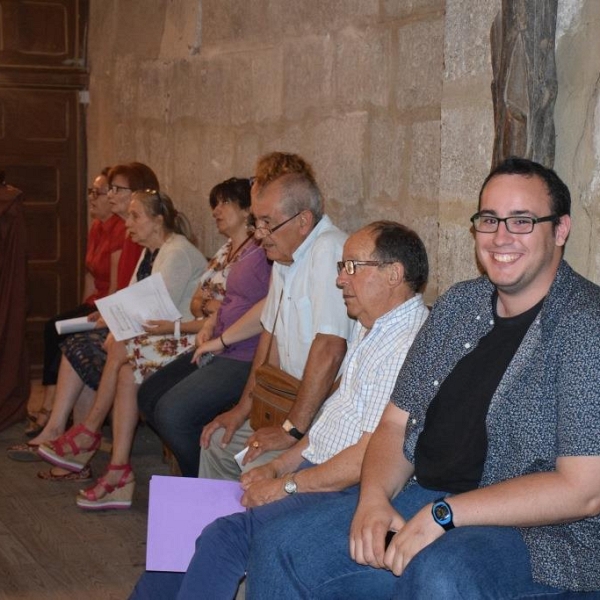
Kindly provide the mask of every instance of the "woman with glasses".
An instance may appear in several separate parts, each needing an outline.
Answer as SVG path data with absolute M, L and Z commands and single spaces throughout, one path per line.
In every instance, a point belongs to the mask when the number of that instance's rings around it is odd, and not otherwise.
M 148 330 L 152 334 L 132 339 L 126 345 L 126 363 L 109 350 L 109 356 L 94 406 L 83 424 L 81 440 L 85 445 L 79 453 L 65 451 L 60 456 L 43 446 L 40 453 L 52 462 L 73 470 L 84 468 L 98 447 L 93 442 L 93 437 L 99 429 L 114 400 L 113 419 L 113 446 L 110 466 L 106 474 L 88 489 L 80 492 L 76 502 L 80 507 L 88 510 L 119 508 L 128 508 L 131 504 L 135 478 L 128 460 L 138 419 L 137 390 L 144 378 L 172 361 L 180 351 L 193 349 L 193 333 L 200 331 L 212 332 L 221 320 L 228 325 L 266 294 L 270 272 L 264 253 L 253 241 L 246 231 L 250 202 L 250 188 L 248 180 L 230 179 L 215 187 L 211 193 L 210 202 L 219 232 L 228 236 L 229 240 L 213 260 L 203 283 L 210 277 L 214 286 L 221 280 L 225 293 L 221 303 L 214 301 L 215 294 L 207 294 L 205 289 L 195 297 L 197 301 L 201 299 L 204 318 L 180 323 L 164 322 L 149 322 Z M 211 392 L 206 400 L 212 403 L 214 394 L 220 398 L 227 393 L 227 401 L 231 402 L 239 387 L 244 385 L 248 369 L 255 347 L 255 340 L 250 340 L 231 349 L 231 358 L 220 360 L 220 368 L 211 374 L 209 367 L 203 375 L 211 381 Z M 189 353 L 180 358 L 189 371 L 197 371 Z M 115 395 L 106 380 L 116 376 L 117 383 Z M 195 392 L 201 398 L 203 389 L 200 384 Z M 137 236 L 145 228 L 137 226 Z M 51 446 L 61 443 L 60 439 Z
M 193 238 L 187 219 L 175 209 L 171 200 L 166 194 L 154 190 L 134 191 L 128 210 L 127 225 L 128 233 L 132 240 L 145 248 L 137 267 L 133 283 L 155 273 L 161 274 L 173 302 L 186 320 L 191 320 L 190 303 L 206 265 L 206 260 L 191 242 Z M 77 474 L 76 478 L 90 477 L 89 473 L 81 475 L 89 459 L 99 447 L 101 438 L 100 429 L 112 405 L 118 369 L 127 359 L 127 345 L 123 342 L 117 342 L 109 335 L 105 346 L 108 350 L 108 358 L 99 378 L 97 395 L 84 420 L 54 440 L 42 442 L 38 450 L 40 456 L 51 463 Z M 66 358 L 84 381 L 86 376 L 85 357 L 66 354 Z M 129 417 L 134 416 L 137 423 L 137 415 L 126 415 L 115 412 L 112 420 L 116 436 Z M 116 468 L 112 464 L 106 476 L 110 486 Z M 113 391 L 106 403 L 107 388 Z M 127 474 L 120 473 L 117 479 L 121 481 Z
M 31 420 L 26 429 L 26 436 L 34 437 L 42 430 L 48 420 L 53 402 L 61 354 L 59 344 L 64 337 L 58 334 L 55 323 L 58 321 L 86 316 L 94 312 L 96 300 L 112 293 L 117 290 L 117 269 L 125 237 L 125 222 L 112 212 L 108 197 L 108 174 L 110 169 L 107 167 L 97 176 L 88 192 L 89 213 L 92 220 L 88 235 L 87 249 L 85 259 L 85 277 L 82 303 L 73 309 L 64 312 L 47 321 L 44 327 L 44 356 L 42 382 L 44 389 L 44 397 L 41 409 L 35 415 L 31 415 Z
M 96 328 L 91 331 L 61 337 L 56 341 L 57 351 L 52 400 L 54 408 L 43 428 L 39 428 L 37 436 L 26 444 L 18 444 L 7 449 L 9 457 L 21 461 L 39 460 L 36 450 L 40 443 L 52 439 L 63 432 L 74 405 L 74 419 L 77 423 L 86 413 L 93 399 L 93 391 L 97 386 L 106 355 L 103 346 L 108 333 L 93 304 L 88 312 L 88 320 L 95 321 Z M 152 169 L 143 163 L 134 162 L 126 164 L 120 164 L 110 168 L 100 181 L 96 180 L 90 196 L 90 202 L 94 204 L 96 209 L 105 208 L 117 218 L 122 234 L 120 256 L 111 255 L 111 267 L 117 260 L 116 275 L 111 274 L 110 293 L 128 285 L 143 249 L 126 234 L 125 221 L 132 190 L 158 187 L 158 180 Z M 82 363 L 87 369 L 86 377 L 81 377 L 61 352 L 71 355 L 85 357 Z M 54 471 L 54 475 L 59 477 L 69 474 Z

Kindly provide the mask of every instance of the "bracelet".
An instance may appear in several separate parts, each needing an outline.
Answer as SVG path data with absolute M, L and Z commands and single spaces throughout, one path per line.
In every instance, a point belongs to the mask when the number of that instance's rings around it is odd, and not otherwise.
M 177 319 L 174 323 L 174 339 L 179 340 L 181 336 L 181 321 Z
M 226 350 L 230 349 L 231 346 L 226 344 L 223 338 L 223 337 L 222 333 L 219 337 L 219 339 L 222 344 L 224 349 Z

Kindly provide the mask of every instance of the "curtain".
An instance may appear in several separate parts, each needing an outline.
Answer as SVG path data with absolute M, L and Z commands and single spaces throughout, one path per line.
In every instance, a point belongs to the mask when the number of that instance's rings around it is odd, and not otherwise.
M 25 337 L 26 303 L 26 246 L 25 223 L 23 211 L 23 195 L 20 190 L 0 183 L 0 431 L 25 417 L 30 386 L 28 361 Z

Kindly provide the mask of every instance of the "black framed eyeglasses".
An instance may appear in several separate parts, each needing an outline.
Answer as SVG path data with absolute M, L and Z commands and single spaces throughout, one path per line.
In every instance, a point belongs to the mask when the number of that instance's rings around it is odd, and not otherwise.
M 369 261 L 347 260 L 337 262 L 337 267 L 338 275 L 342 273 L 342 270 L 345 270 L 348 275 L 354 275 L 356 271 L 356 266 L 377 266 L 377 267 L 389 264 L 393 264 L 394 261 Z
M 100 196 L 104 196 L 107 195 L 108 191 L 109 190 L 105 191 L 95 188 L 92 187 L 87 189 L 88 196 L 90 196 L 96 199 Z
M 550 215 L 542 217 L 513 216 L 502 218 L 487 214 L 475 213 L 470 219 L 476 232 L 484 233 L 494 233 L 498 231 L 500 222 L 504 222 L 508 232 L 515 234 L 528 234 L 532 232 L 536 224 L 546 222 L 557 222 L 559 215 Z
M 259 225 L 255 224 L 253 228 L 253 233 L 259 233 L 266 236 L 271 235 L 301 214 L 304 211 L 300 211 L 295 214 L 281 223 L 273 227 L 265 224 L 263 225 Z M 256 223 L 262 222 L 258 218 L 255 222 Z
M 115 184 L 111 184 L 110 186 L 109 184 L 108 190 L 115 194 L 119 193 L 120 191 L 125 190 L 131 191 L 131 188 L 123 186 L 119 186 Z

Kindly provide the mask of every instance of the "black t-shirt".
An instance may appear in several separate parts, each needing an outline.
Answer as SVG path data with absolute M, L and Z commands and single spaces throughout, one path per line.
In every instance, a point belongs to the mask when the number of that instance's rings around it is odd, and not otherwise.
M 460 360 L 442 384 L 427 410 L 424 428 L 418 439 L 415 451 L 415 475 L 420 485 L 429 489 L 458 493 L 476 489 L 480 481 L 487 452 L 486 418 L 491 400 L 508 366 L 526 333 L 542 306 L 543 300 L 527 311 L 514 317 L 504 318 L 498 316 L 495 309 L 497 298 L 495 293 L 492 299 L 494 315 L 494 325 L 492 330 L 480 340 L 476 348 Z

